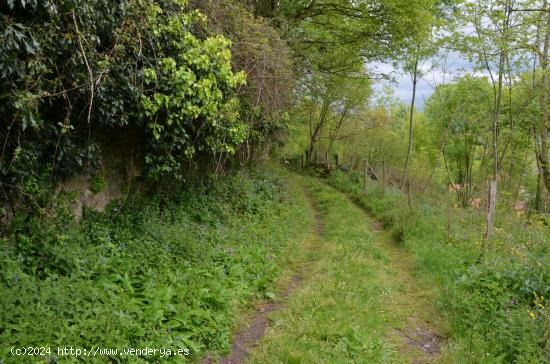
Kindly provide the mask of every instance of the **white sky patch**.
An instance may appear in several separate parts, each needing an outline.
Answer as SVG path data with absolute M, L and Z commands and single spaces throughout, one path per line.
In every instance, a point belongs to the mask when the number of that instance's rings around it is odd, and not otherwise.
M 474 71 L 474 66 L 460 54 L 456 52 L 450 52 L 445 59 L 439 60 L 437 66 L 432 65 L 433 61 L 426 61 L 421 67 L 423 74 L 417 85 L 417 89 L 415 105 L 418 109 L 422 109 L 425 101 L 435 90 L 438 85 L 451 82 L 457 77 L 466 73 L 470 73 L 479 76 L 488 76 L 488 72 Z M 412 81 L 411 76 L 404 73 L 390 64 L 380 63 L 368 64 L 369 69 L 378 74 L 382 74 L 390 78 L 387 80 L 379 80 L 375 82 L 374 87 L 375 93 L 388 86 L 392 89 L 395 97 L 407 104 L 411 103 L 412 93 Z

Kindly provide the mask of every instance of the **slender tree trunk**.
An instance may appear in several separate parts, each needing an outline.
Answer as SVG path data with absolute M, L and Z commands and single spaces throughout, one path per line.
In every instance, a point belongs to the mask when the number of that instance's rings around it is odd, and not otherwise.
M 493 232 L 495 211 L 496 211 L 497 189 L 498 182 L 497 182 L 499 166 L 498 141 L 498 125 L 501 111 L 502 89 L 503 77 L 502 72 L 504 60 L 504 53 L 502 50 L 499 61 L 499 70 L 497 92 L 495 103 L 492 126 L 492 138 L 493 160 L 493 170 L 492 179 L 489 186 L 488 202 L 488 206 L 486 222 L 486 228 L 484 236 L 487 240 L 490 238 Z
M 417 47 L 417 51 L 415 56 L 415 60 L 413 70 L 412 98 L 411 100 L 409 116 L 409 133 L 408 148 L 402 176 L 401 187 L 403 187 L 408 179 L 408 170 L 410 162 L 412 156 L 413 144 L 413 130 L 414 108 L 416 96 L 416 91 L 418 72 L 419 55 L 420 47 Z
M 334 128 L 331 132 L 329 138 L 329 145 L 326 151 L 330 154 L 334 145 L 334 144 L 338 139 L 339 134 L 341 129 L 347 118 L 349 111 L 346 107 L 341 115 L 339 120 L 336 124 Z
M 493 179 L 490 183 L 488 201 L 489 207 L 488 205 L 487 219 L 487 223 L 485 235 L 486 239 L 490 238 L 494 227 L 494 216 L 496 209 L 497 185 L 497 181 Z
M 484 236 L 486 240 L 490 239 L 493 232 L 494 224 L 494 219 L 496 210 L 497 196 L 497 192 L 499 165 L 498 140 L 498 126 L 501 114 L 502 99 L 504 66 L 507 55 L 507 49 L 500 49 L 498 68 L 498 82 L 496 86 L 495 102 L 492 125 L 493 172 L 492 179 L 489 186 L 488 201 L 488 206 L 486 224 L 486 228 Z M 506 19 L 503 25 L 503 43 L 506 44 L 510 22 L 511 11 L 512 11 L 510 4 L 508 2 L 504 5 L 505 9 Z M 507 47 L 505 45 L 500 47 Z
M 539 158 L 541 167 L 542 178 L 547 190 L 550 191 L 550 164 L 549 141 L 548 124 L 550 119 L 550 115 L 548 107 L 548 95 L 549 91 L 548 70 L 548 60 L 550 45 L 550 14 L 548 11 L 546 0 L 544 5 L 546 18 L 545 31 L 543 50 L 540 58 L 541 76 L 541 91 L 540 100 L 541 116 L 539 128 L 540 144 Z
M 535 211 L 540 212 L 538 213 L 544 212 L 542 200 L 542 191 L 543 193 L 542 186 L 542 181 L 541 183 L 542 178 L 542 174 L 540 168 L 539 171 L 537 181 L 537 187 L 535 201 Z
M 324 99 L 320 114 L 318 123 L 312 127 L 310 123 L 310 145 L 308 150 L 310 159 L 314 152 L 315 146 L 320 136 L 320 134 L 325 124 L 327 116 L 329 110 L 330 102 L 326 99 Z M 317 157 L 315 157 L 315 163 L 317 163 Z

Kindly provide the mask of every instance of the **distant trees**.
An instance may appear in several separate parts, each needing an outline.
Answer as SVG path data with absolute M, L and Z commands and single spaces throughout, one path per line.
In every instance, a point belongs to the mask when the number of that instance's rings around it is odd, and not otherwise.
M 348 78 L 335 75 L 319 73 L 312 73 L 312 77 L 302 83 L 299 102 L 303 117 L 307 119 L 309 134 L 308 156 L 312 156 L 317 147 L 324 141 L 325 153 L 330 153 L 335 141 L 339 139 L 347 124 L 357 117 L 365 107 L 371 91 L 369 82 L 366 77 Z
M 409 105 L 394 101 L 371 101 L 361 112 L 357 122 L 351 120 L 345 135 L 355 134 L 355 138 L 324 144 L 321 140 L 328 137 L 330 127 L 325 128 L 327 137 L 319 137 L 317 132 L 308 133 L 308 150 L 345 150 L 350 152 L 349 161 L 365 158 L 374 166 L 383 160 L 390 179 L 402 186 L 413 179 L 419 190 L 426 190 L 426 183 L 437 183 L 440 188 L 454 188 L 459 206 L 467 207 L 484 199 L 487 183 L 487 221 L 485 235 L 490 238 L 495 219 L 497 196 L 503 203 L 522 198 L 534 198 L 538 210 L 543 204 L 541 198 L 544 191 L 534 185 L 533 172 L 539 171 L 539 186 L 546 186 L 548 143 L 549 103 L 547 79 L 549 45 L 544 43 L 550 38 L 547 0 L 510 0 L 502 1 L 484 0 L 475 2 L 465 1 L 423 2 L 416 7 L 417 22 L 409 34 L 398 33 L 393 42 L 394 52 L 388 59 L 399 69 L 409 74 L 413 85 L 412 95 L 419 81 L 430 76 L 430 72 L 438 73 L 436 56 L 441 52 L 451 52 L 453 57 L 464 57 L 474 69 L 455 71 L 445 85 L 437 86 L 434 94 L 426 101 L 424 110 L 415 110 L 413 98 Z M 334 2 L 287 5 L 286 11 L 294 8 L 294 24 L 307 24 L 311 19 L 299 14 L 323 14 L 322 10 L 342 10 L 345 2 Z M 327 32 L 330 37 L 318 39 L 310 49 L 312 57 L 308 58 L 306 49 L 301 49 L 297 58 L 310 61 L 299 64 L 313 66 L 317 55 L 323 52 L 325 42 L 334 42 L 335 33 Z M 320 98 L 310 104 L 302 104 L 302 115 L 322 116 L 325 106 Z M 349 59 L 351 48 L 345 47 L 347 58 L 334 53 L 322 59 L 333 65 L 345 65 L 337 60 Z M 363 60 L 382 59 L 387 54 L 378 47 L 377 52 L 358 53 Z M 327 22 L 317 21 L 301 34 L 316 34 Z M 324 64 L 316 69 L 322 74 L 332 74 Z M 314 80 L 311 72 L 298 82 Z M 423 59 L 432 66 L 428 72 L 422 64 Z M 348 81 L 343 81 L 342 85 L 354 85 Z M 444 31 L 436 33 L 440 26 Z
M 360 107 L 365 109 L 370 83 L 359 79 L 367 80 L 371 77 L 365 67 L 366 62 L 391 59 L 419 34 L 425 32 L 431 18 L 434 2 L 430 0 L 423 0 L 412 3 L 407 1 L 379 2 L 357 2 L 346 0 L 331 0 L 327 1 L 280 1 L 274 13 L 278 21 L 284 24 L 284 35 L 292 51 L 299 85 L 297 89 L 298 98 L 310 112 L 303 116 L 311 124 L 307 149 L 310 156 L 319 143 L 324 128 L 326 133 L 324 137 L 331 139 L 325 148 L 325 152 L 331 152 L 336 138 L 342 126 L 349 117 L 351 110 Z M 331 131 L 326 129 L 327 120 L 333 117 L 339 121 Z M 359 87 L 366 87 L 362 92 Z
M 439 86 L 431 97 L 427 101 L 425 107 L 425 113 L 435 141 L 444 140 L 442 151 L 445 171 L 448 177 L 449 185 L 453 187 L 457 194 L 457 198 L 461 206 L 465 207 L 469 206 L 474 194 L 477 181 L 480 177 L 485 175 L 484 169 L 487 163 L 490 141 L 488 137 L 490 129 L 486 122 L 492 115 L 491 106 L 492 90 L 486 78 L 477 78 L 470 76 L 465 76 L 448 85 Z

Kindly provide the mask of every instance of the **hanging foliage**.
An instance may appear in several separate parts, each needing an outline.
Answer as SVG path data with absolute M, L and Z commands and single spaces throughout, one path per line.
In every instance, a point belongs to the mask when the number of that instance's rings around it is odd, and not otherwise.
M 247 126 L 240 121 L 236 88 L 245 83 L 245 74 L 232 71 L 230 42 L 222 36 L 209 36 L 200 31 L 206 24 L 206 17 L 198 11 L 190 9 L 186 0 L 138 1 L 87 0 L 36 1 L 12 0 L 0 5 L 0 78 L 0 177 L 3 199 L 20 198 L 30 193 L 27 182 L 33 180 L 52 180 L 76 173 L 91 172 L 99 165 L 101 153 L 95 136 L 99 130 L 122 128 L 136 130 L 143 143 L 147 172 L 154 178 L 167 175 L 182 179 L 186 165 L 198 154 L 231 153 L 247 138 Z

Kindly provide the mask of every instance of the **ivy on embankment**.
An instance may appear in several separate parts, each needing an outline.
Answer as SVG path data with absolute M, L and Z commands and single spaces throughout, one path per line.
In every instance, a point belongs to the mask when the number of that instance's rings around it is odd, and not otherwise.
M 249 125 L 239 118 L 239 100 L 236 94 L 237 88 L 245 83 L 245 73 L 232 71 L 229 40 L 220 35 L 210 36 L 205 15 L 189 7 L 187 0 L 137 1 L 94 0 L 47 0 L 43 1 L 12 0 L 0 3 L 0 124 L 0 176 L 1 198 L 14 201 L 32 197 L 40 205 L 44 205 L 37 196 L 35 185 L 78 173 L 92 173 L 101 162 L 101 153 L 96 134 L 101 130 L 110 130 L 109 141 L 120 128 L 135 131 L 145 158 L 147 175 L 154 178 L 165 177 L 181 179 L 192 158 L 232 153 L 248 136 Z

